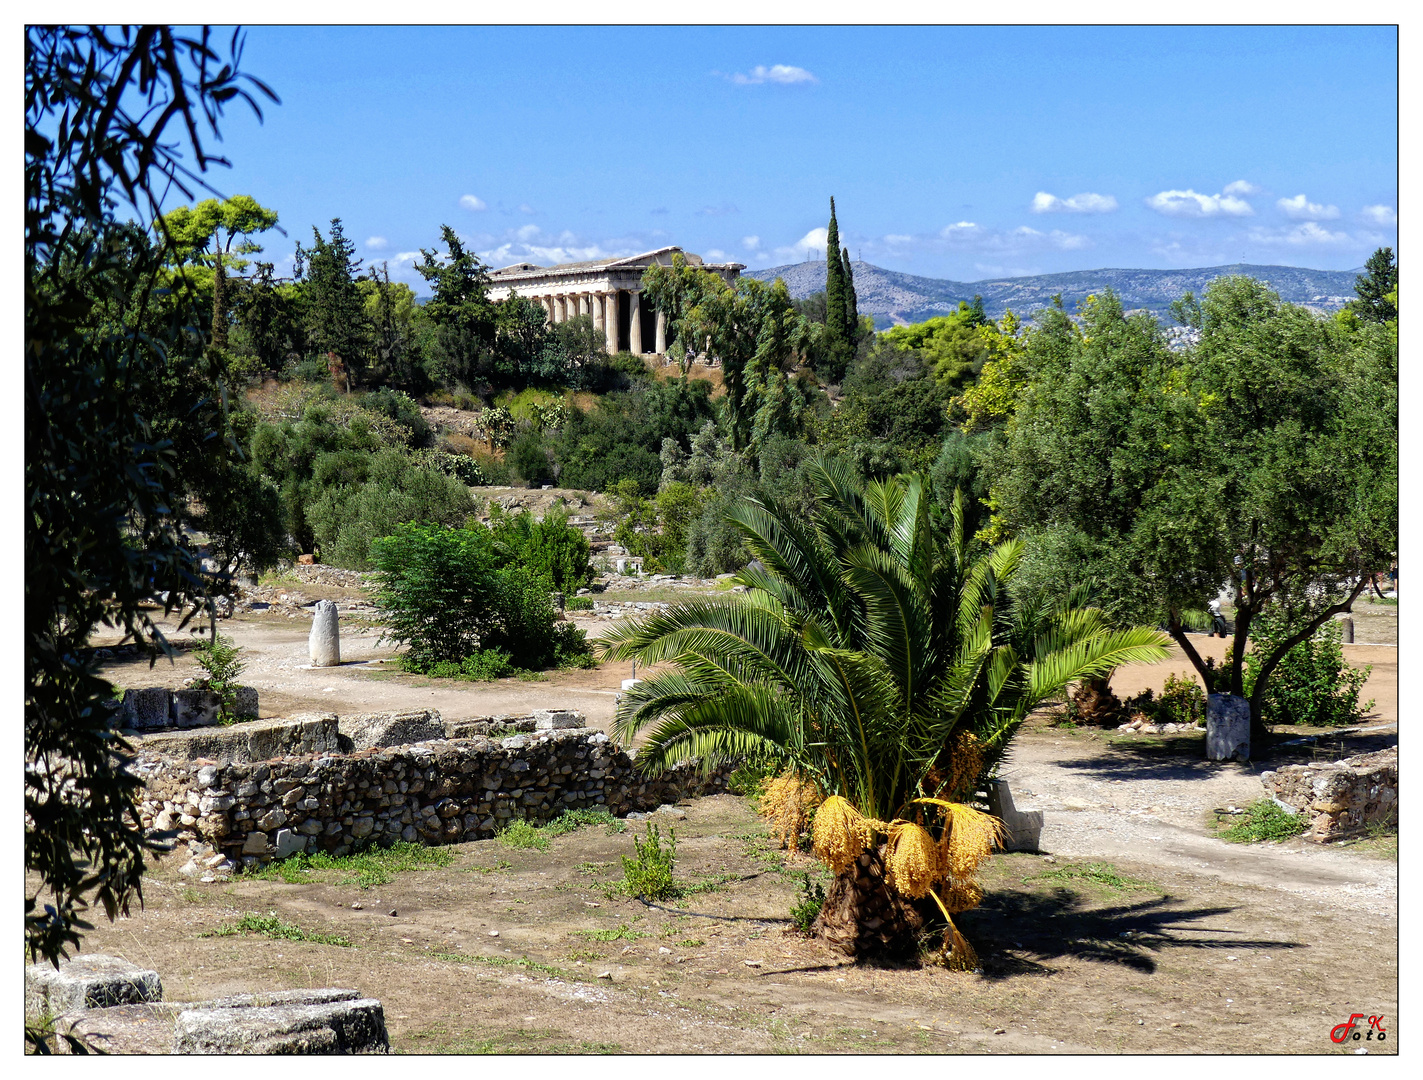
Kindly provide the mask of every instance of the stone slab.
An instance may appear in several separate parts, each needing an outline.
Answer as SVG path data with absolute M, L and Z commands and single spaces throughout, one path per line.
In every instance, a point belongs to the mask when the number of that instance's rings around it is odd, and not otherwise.
M 70 1013 L 56 1019 L 54 1047 L 57 1054 L 75 1053 L 65 1036 L 80 1041 L 84 1052 L 110 1055 L 162 1055 L 172 1053 L 175 1020 L 183 1005 L 175 1003 L 154 1002 L 143 1004 L 127 1005 Z
M 172 727 L 183 729 L 213 726 L 217 724 L 220 701 L 217 695 L 209 691 L 186 689 L 173 691 L 171 695 Z
M 56 1016 L 81 1010 L 158 1001 L 162 999 L 162 983 L 157 973 L 140 967 L 120 958 L 101 954 L 81 954 L 60 962 L 58 969 L 48 963 L 27 965 L 25 979 L 25 1012 L 27 1017 L 36 1017 L 48 1013 Z
M 1021 811 L 1015 807 L 1007 779 L 988 780 L 986 789 L 989 813 L 1003 821 L 1008 833 L 1003 843 L 1003 850 L 1037 852 L 1044 823 L 1043 811 Z
M 346 998 L 312 1003 L 289 1002 L 241 1007 L 211 1007 L 211 1003 L 182 1010 L 175 1021 L 173 1052 L 181 1054 L 365 1054 L 389 1052 L 389 1040 L 381 1003 L 376 999 Z
M 310 714 L 284 718 L 249 721 L 226 726 L 183 732 L 166 732 L 145 735 L 134 741 L 136 750 L 182 759 L 204 758 L 223 763 L 266 761 L 290 755 L 337 753 L 341 752 L 338 720 L 334 714 Z
M 446 738 L 446 726 L 437 710 L 419 710 L 415 711 L 349 715 L 339 717 L 338 728 L 344 745 L 350 752 L 377 747 L 407 745 L 413 743 Z

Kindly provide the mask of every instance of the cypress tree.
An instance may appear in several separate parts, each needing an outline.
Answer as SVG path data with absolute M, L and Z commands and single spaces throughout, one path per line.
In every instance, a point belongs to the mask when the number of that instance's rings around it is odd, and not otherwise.
M 853 279 L 853 273 L 849 251 L 847 246 L 843 251 L 844 290 L 846 313 L 845 319 L 846 335 L 846 340 L 851 349 L 856 345 L 859 325 L 858 321 L 857 300 Z
M 846 315 L 846 290 L 834 201 L 832 196 L 830 201 L 831 213 L 828 229 L 826 253 L 827 270 L 826 285 L 826 324 L 832 349 L 838 348 L 845 339 L 844 331 Z

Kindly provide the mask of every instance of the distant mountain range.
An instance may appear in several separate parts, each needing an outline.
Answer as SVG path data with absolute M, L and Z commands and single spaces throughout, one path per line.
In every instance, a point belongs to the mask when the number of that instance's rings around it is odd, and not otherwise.
M 852 263 L 859 312 L 873 315 L 877 329 L 952 313 L 960 303 L 981 294 L 986 313 L 997 319 L 1008 307 L 1024 319 L 1060 293 L 1069 312 L 1088 295 L 1111 287 L 1128 310 L 1145 309 L 1162 318 L 1170 303 L 1189 290 L 1200 296 L 1208 282 L 1223 275 L 1248 275 L 1267 282 L 1285 301 L 1324 311 L 1336 310 L 1354 297 L 1355 277 L 1364 270 L 1330 271 L 1244 264 L 1185 270 L 1105 269 L 964 282 L 916 276 L 888 270 L 863 262 Z M 769 282 L 780 276 L 794 298 L 801 299 L 825 288 L 826 270 L 822 260 L 747 272 L 746 276 Z

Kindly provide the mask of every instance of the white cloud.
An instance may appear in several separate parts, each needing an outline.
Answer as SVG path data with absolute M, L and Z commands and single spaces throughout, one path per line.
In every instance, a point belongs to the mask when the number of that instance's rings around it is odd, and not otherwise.
M 975 222 L 962 221 L 946 226 L 940 231 L 940 236 L 945 239 L 954 239 L 970 235 L 980 228 Z
M 1151 208 L 1167 216 L 1199 217 L 1230 216 L 1248 216 L 1254 213 L 1250 204 L 1232 194 L 1205 195 L 1190 189 L 1180 190 L 1175 189 L 1161 192 L 1146 199 L 1146 204 Z
M 828 229 L 824 227 L 818 227 L 811 230 L 799 240 L 786 247 L 779 247 L 774 250 L 776 255 L 785 258 L 797 258 L 804 259 L 813 251 L 824 257 L 828 239 Z
M 1091 193 L 1082 193 L 1063 199 L 1046 192 L 1040 191 L 1034 197 L 1031 208 L 1033 213 L 1062 212 L 1091 213 L 1104 213 L 1118 209 L 1118 203 L 1114 196 Z
M 367 249 L 377 251 L 383 250 L 388 246 L 388 242 L 386 238 L 381 236 L 372 236 L 366 240 L 365 245 Z
M 712 260 L 721 261 L 727 258 L 726 253 L 719 249 L 713 248 L 705 251 L 705 257 Z
M 1277 199 L 1277 206 L 1288 216 L 1295 219 L 1324 220 L 1333 219 L 1339 217 L 1339 210 L 1337 206 L 1313 203 L 1308 200 L 1305 194 L 1302 193 L 1294 197 Z
M 516 209 L 518 213 L 529 215 L 534 215 L 537 211 L 526 203 L 521 203 Z
M 885 243 L 893 245 L 902 245 L 914 242 L 914 237 L 910 235 L 900 234 L 889 234 L 883 238 Z
M 1243 179 L 1231 182 L 1224 187 L 1223 193 L 1227 195 L 1240 196 L 1248 196 L 1258 194 L 1263 190 L 1259 186 Z
M 515 234 L 520 241 L 527 242 L 532 240 L 539 236 L 541 231 L 538 225 L 532 224 L 526 224 L 518 229 Z
M 418 251 L 410 252 L 401 252 L 396 254 L 392 260 L 397 267 L 408 263 L 412 263 L 423 258 L 422 252 Z
M 735 204 L 727 203 L 723 203 L 715 206 L 710 205 L 705 207 L 698 211 L 699 215 L 704 216 L 720 216 L 739 213 L 739 209 Z
M 487 204 L 477 196 L 470 194 L 460 196 L 459 205 L 464 208 L 473 211 L 481 211 L 487 209 Z
M 1309 246 L 1346 244 L 1355 242 L 1346 232 L 1332 232 L 1313 221 L 1307 221 L 1292 228 L 1280 230 L 1252 229 L 1248 235 L 1252 242 L 1267 245 Z
M 1396 224 L 1398 219 L 1396 211 L 1390 206 L 1383 204 L 1365 206 L 1360 213 L 1366 220 L 1379 225 L 1389 225 Z
M 755 235 L 751 235 L 742 238 L 742 244 L 745 249 L 749 251 L 757 251 L 761 246 L 761 238 Z
M 806 69 L 789 65 L 778 64 L 768 67 L 760 65 L 753 68 L 749 74 L 735 73 L 729 76 L 730 81 L 739 85 L 755 85 L 769 82 L 785 85 L 801 83 L 817 83 L 818 79 Z

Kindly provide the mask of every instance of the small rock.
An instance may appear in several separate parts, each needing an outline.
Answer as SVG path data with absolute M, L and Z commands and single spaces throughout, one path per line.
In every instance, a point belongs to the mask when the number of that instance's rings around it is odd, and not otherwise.
M 993 1033 L 996 1035 L 1006 1034 L 1006 1029 L 1002 1028 L 997 1028 L 999 1029 L 995 1029 Z
M 758 968 L 762 966 L 761 961 L 745 960 L 743 962 L 747 967 Z
M 659 954 L 670 954 L 672 950 L 664 946 L 658 948 Z
M 388 913 L 389 916 L 393 917 L 397 916 L 398 913 L 396 909 L 391 909 Z
M 599 979 L 605 979 L 611 981 L 613 977 L 611 971 L 605 971 L 595 976 Z
M 501 933 L 497 930 L 489 930 L 489 936 L 494 937 L 499 937 Z
M 363 905 L 359 902 L 352 902 L 349 907 L 354 910 L 363 910 Z
M 179 869 L 180 873 L 186 876 L 193 876 L 199 873 L 201 869 L 200 865 L 196 859 L 190 859 L 186 864 Z
M 584 906 L 595 908 L 600 907 L 599 903 L 587 901 L 583 901 Z
M 1043 861 L 1047 863 L 1056 863 L 1055 857 L 1048 855 L 1043 857 Z

